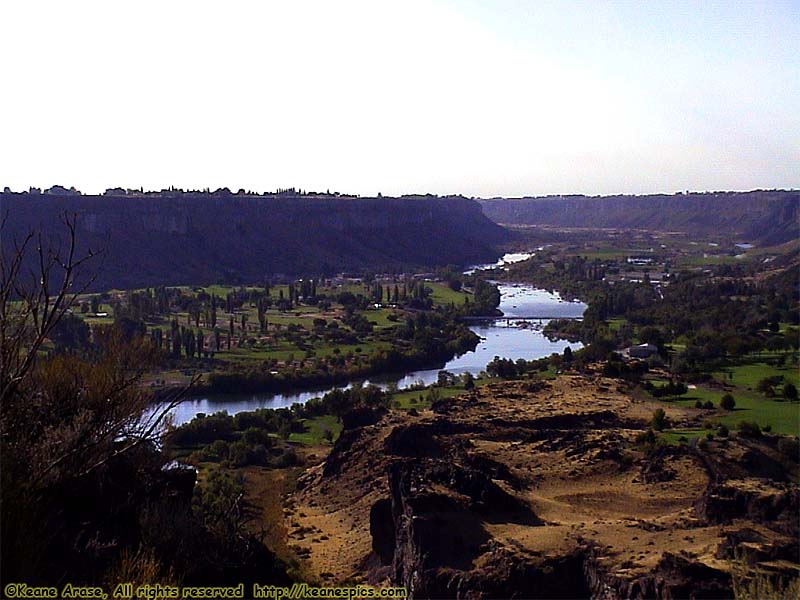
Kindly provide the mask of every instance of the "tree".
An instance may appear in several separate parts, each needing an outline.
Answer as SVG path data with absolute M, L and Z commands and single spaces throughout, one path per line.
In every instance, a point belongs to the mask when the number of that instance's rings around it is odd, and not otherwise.
M 88 348 L 90 340 L 90 331 L 88 326 L 84 320 L 71 314 L 67 313 L 54 327 L 49 336 L 57 351 L 61 351 L 80 350 Z
M 648 326 L 642 328 L 639 333 L 639 337 L 642 343 L 650 343 L 660 348 L 664 346 L 664 338 L 661 330 L 656 327 Z
M 728 411 L 733 411 L 736 405 L 735 400 L 732 394 L 727 393 L 722 396 L 720 403 L 720 407 Z
M 564 363 L 571 363 L 573 359 L 573 354 L 571 349 L 572 348 L 568 346 L 564 348 L 563 355 L 563 359 Z
M 82 516 L 77 537 L 65 539 L 69 531 L 64 503 L 70 501 L 71 491 L 101 480 L 110 465 L 126 459 L 134 462 L 142 451 L 156 447 L 167 413 L 175 407 L 183 394 L 171 396 L 161 410 L 151 410 L 151 398 L 140 384 L 141 376 L 153 363 L 155 348 L 147 337 L 140 335 L 127 340 L 118 326 L 96 327 L 92 361 L 76 355 L 55 354 L 48 357 L 41 352 L 44 341 L 52 335 L 94 278 L 81 276 L 82 267 L 97 254 L 91 251 L 77 255 L 76 217 L 65 214 L 62 219 L 66 233 L 60 246 L 47 243 L 42 234 L 30 233 L 8 251 L 5 245 L 0 264 L 0 462 L 0 521 L 3 525 L 0 554 L 0 567 L 5 581 L 55 581 L 61 574 L 40 571 L 54 556 L 50 545 L 57 534 L 70 552 L 78 553 L 95 534 L 89 529 L 100 525 Z M 5 219 L 0 225 L 0 237 L 4 235 Z M 58 522 L 58 532 L 47 528 Z
M 798 391 L 795 385 L 789 382 L 788 382 L 783 385 L 783 394 L 784 398 L 790 401 L 796 401 L 798 398 Z
M 652 417 L 651 424 L 652 428 L 657 431 L 662 431 L 666 428 L 668 423 L 665 412 L 663 409 L 660 408 L 655 410 Z
M 757 384 L 756 389 L 760 392 L 769 397 L 774 396 L 774 387 L 775 383 L 771 377 L 765 377 L 760 380 Z
M 475 383 L 474 376 L 468 371 L 462 375 L 463 386 L 465 390 L 471 390 L 475 388 Z

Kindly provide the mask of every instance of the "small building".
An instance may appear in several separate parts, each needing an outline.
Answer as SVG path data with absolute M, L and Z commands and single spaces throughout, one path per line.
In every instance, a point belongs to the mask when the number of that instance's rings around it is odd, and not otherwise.
M 658 348 L 655 344 L 645 343 L 623 349 L 621 353 L 624 358 L 629 358 L 646 359 L 658 354 Z

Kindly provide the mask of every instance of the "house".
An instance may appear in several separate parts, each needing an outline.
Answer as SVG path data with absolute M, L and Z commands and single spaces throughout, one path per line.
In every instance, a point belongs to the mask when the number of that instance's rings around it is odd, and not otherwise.
M 655 344 L 645 343 L 625 348 L 621 353 L 624 358 L 629 358 L 646 359 L 658 354 L 658 348 Z

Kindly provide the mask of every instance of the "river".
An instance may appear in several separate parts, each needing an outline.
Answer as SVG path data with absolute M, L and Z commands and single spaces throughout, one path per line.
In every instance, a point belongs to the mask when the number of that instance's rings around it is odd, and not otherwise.
M 457 375 L 468 371 L 475 375 L 479 374 L 495 356 L 514 359 L 524 358 L 529 360 L 544 357 L 556 352 L 560 353 L 569 345 L 574 351 L 581 347 L 581 343 L 571 343 L 563 340 L 551 341 L 543 335 L 542 330 L 548 319 L 521 320 L 522 317 L 579 318 L 587 307 L 582 302 L 564 300 L 558 294 L 520 284 L 500 284 L 501 300 L 499 308 L 505 317 L 475 323 L 469 328 L 482 338 L 475 350 L 454 358 L 441 367 Z M 288 407 L 295 403 L 303 403 L 312 398 L 322 396 L 333 387 L 324 389 L 278 394 L 261 393 L 253 394 L 225 394 L 190 397 L 174 410 L 174 419 L 176 426 L 189 421 L 200 412 L 208 414 L 224 410 L 231 414 L 263 408 L 275 408 Z M 420 382 L 427 384 L 435 382 L 441 369 L 432 369 L 412 372 L 405 375 L 370 380 L 363 383 L 372 383 L 385 389 L 393 383 L 401 389 Z

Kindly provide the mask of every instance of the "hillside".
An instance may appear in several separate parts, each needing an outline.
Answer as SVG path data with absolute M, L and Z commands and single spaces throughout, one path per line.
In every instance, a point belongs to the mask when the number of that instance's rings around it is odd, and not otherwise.
M 406 586 L 418 598 L 731 598 L 737 551 L 753 567 L 776 576 L 793 577 L 797 573 L 798 491 L 794 484 L 798 465 L 777 450 L 774 439 L 748 439 L 741 435 L 690 445 L 647 447 L 639 441 L 657 404 L 634 397 L 624 382 L 593 376 L 562 376 L 549 382 L 495 383 L 434 404 L 432 409 L 405 413 L 398 411 L 346 419 L 344 430 L 326 459 L 300 476 L 297 491 L 286 500 L 289 543 L 301 554 L 307 571 L 330 584 L 365 582 Z M 667 416 L 682 427 L 698 426 L 703 411 L 670 405 Z
M 65 212 L 78 214 L 78 237 L 83 248 L 105 249 L 95 289 L 126 288 L 163 284 L 227 282 L 254 282 L 278 275 L 331 274 L 343 271 L 406 269 L 448 264 L 466 264 L 496 259 L 495 246 L 505 240 L 508 233 L 483 215 L 477 202 L 460 197 L 355 198 L 284 196 L 224 195 L 189 193 L 127 195 L 69 196 L 23 194 L 2 194 L 0 208 L 9 215 L 2 241 L 4 249 L 27 231 L 41 227 L 51 236 L 63 230 L 58 217 Z
M 800 237 L 800 191 L 752 191 L 748 192 L 725 192 L 638 196 L 621 195 L 596 197 L 570 196 L 531 197 L 512 199 L 499 198 L 480 201 L 485 214 L 495 222 L 507 225 L 516 225 L 588 228 L 639 229 L 734 236 L 742 240 L 767 244 L 778 244 Z

